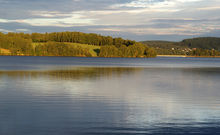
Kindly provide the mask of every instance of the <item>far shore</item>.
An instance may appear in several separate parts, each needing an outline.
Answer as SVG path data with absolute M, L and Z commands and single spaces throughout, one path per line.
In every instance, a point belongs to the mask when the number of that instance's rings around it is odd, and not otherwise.
M 181 55 L 158 55 L 155 57 L 182 57 L 182 58 L 187 57 L 191 57 L 206 58 L 220 58 L 220 56 L 195 56 Z M 5 54 L 0 54 L 0 56 L 37 56 L 35 55 L 27 55 L 21 54 L 17 55 Z M 53 56 L 49 55 L 47 56 L 45 55 L 40 57 L 45 57 L 43 56 L 48 57 L 88 57 L 86 56 Z M 134 57 L 113 57 L 116 58 L 136 58 Z M 141 58 L 152 58 L 150 57 L 138 57 Z M 99 56 L 93 56 L 92 57 L 96 58 Z M 112 58 L 110 57 L 105 57 L 108 58 Z
M 220 56 L 195 56 L 181 55 L 157 55 L 157 57 L 202 57 L 206 58 L 204 57 L 211 58 L 220 58 Z
M 159 57 L 188 57 L 185 55 L 156 55 Z

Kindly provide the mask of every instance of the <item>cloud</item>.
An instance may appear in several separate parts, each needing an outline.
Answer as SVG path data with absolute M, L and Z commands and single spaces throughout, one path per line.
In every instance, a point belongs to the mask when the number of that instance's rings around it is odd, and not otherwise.
M 27 29 L 16 29 L 17 32 L 29 32 L 31 30 Z
M 205 7 L 199 8 L 196 10 L 220 10 L 220 6 L 216 6 L 212 7 Z
M 92 32 L 106 35 L 117 36 L 139 40 L 152 38 L 153 40 L 157 39 L 178 40 L 187 37 L 191 37 L 205 35 L 219 36 L 219 32 L 220 19 L 219 15 L 220 9 L 220 0 L 139 0 L 61 0 L 51 0 L 47 1 L 41 0 L 36 1 L 24 0 L 0 0 L 0 17 L 1 31 L 17 31 L 30 32 L 40 32 L 63 31 L 67 30 L 72 31 Z M 173 35 L 177 36 L 175 39 Z
M 31 11 L 31 14 L 34 16 L 38 17 L 53 18 L 57 18 L 61 17 L 62 18 L 69 17 L 72 15 L 70 13 L 66 13 L 58 11 Z
M 20 19 L 11 20 L 5 19 L 0 19 L 0 22 L 3 23 L 17 22 L 18 23 L 25 23 L 34 26 L 50 26 L 65 27 L 87 25 L 92 25 L 94 20 L 95 19 L 84 18 L 84 16 L 80 14 L 76 13 L 73 13 L 65 14 L 54 11 L 55 12 L 50 12 L 42 11 L 37 13 L 33 12 L 33 15 L 41 16 L 44 18 L 38 18 Z M 62 16 L 62 18 L 58 18 L 61 16 Z
M 9 20 L 5 19 L 0 19 L 0 23 L 6 23 L 11 22 Z
M 141 8 L 149 8 L 153 9 L 166 8 L 178 8 L 178 7 L 180 4 L 196 2 L 202 1 L 204 0 L 133 0 L 133 1 L 126 3 L 113 5 L 116 7 L 124 7 Z
M 16 22 L 22 23 L 26 23 L 31 25 L 34 26 L 52 26 L 63 27 L 78 26 L 82 26 L 89 25 L 93 23 L 93 19 L 81 19 L 82 16 L 80 15 L 72 15 L 72 16 L 60 19 L 59 17 L 59 19 L 55 18 L 38 18 L 28 19 L 20 20 L 16 20 Z
M 0 27 L 0 32 L 7 32 L 5 33 L 9 32 L 13 32 L 12 31 L 5 29 L 1 29 Z

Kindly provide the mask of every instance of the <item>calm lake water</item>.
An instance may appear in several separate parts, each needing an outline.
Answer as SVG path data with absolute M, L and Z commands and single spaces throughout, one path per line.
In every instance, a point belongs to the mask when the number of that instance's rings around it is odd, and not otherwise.
M 164 58 L 160 57 L 156 58 L 84 58 L 62 57 L 28 57 L 0 56 L 0 135 L 82 135 L 86 134 L 90 135 L 131 134 L 220 134 L 220 58 Z

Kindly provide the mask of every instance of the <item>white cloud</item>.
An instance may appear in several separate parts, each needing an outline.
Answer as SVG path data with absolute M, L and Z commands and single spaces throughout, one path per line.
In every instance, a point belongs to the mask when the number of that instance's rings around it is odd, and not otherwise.
M 70 16 L 71 16 L 71 13 L 64 13 L 57 11 L 31 11 L 31 14 L 34 16 L 46 17 L 50 18 L 51 16 L 51 18 L 56 17 L 54 18 L 60 17 L 65 18 L 63 17 Z
M 13 32 L 11 30 L 3 29 L 0 28 L 0 32 L 7 32 L 5 33 L 9 32 Z
M 79 26 L 92 25 L 94 20 L 95 19 L 90 19 L 85 17 L 82 15 L 78 13 L 72 13 L 68 14 L 68 17 L 58 18 L 62 13 L 56 12 L 49 12 L 43 11 L 36 14 L 34 13 L 36 12 L 31 12 L 35 15 L 43 16 L 46 18 L 38 18 L 20 19 L 10 20 L 4 19 L 0 19 L 0 22 L 3 23 L 15 22 L 20 23 L 25 23 L 34 26 L 53 26 L 64 27 Z M 42 13 L 48 13 L 46 14 L 42 15 L 44 14 Z M 52 17 L 54 18 L 51 18 Z
M 17 32 L 29 32 L 31 30 L 27 29 L 16 29 Z
M 106 1 L 102 0 L 70 0 L 76 5 L 64 5 L 70 2 L 65 1 L 63 7 L 67 7 L 67 9 L 64 8 L 60 9 L 59 7 L 51 9 L 47 9 L 43 7 L 38 9 L 39 8 L 30 9 L 26 11 L 24 17 L 15 17 L 19 19 L 9 19 L 8 16 L 1 14 L 0 23 L 13 25 L 14 23 L 25 24 L 40 28 L 44 30 L 43 26 L 53 26 L 57 28 L 66 29 L 63 27 L 73 27 L 79 31 L 94 32 L 99 31 L 107 33 L 126 33 L 133 34 L 135 39 L 137 36 L 150 34 L 159 35 L 197 35 L 218 30 L 220 22 L 219 12 L 220 8 L 220 0 L 148 0 L 133 0 L 129 2 L 110 0 Z M 24 28 L 19 27 L 17 31 Z M 60 3 L 55 1 L 55 5 Z M 16 31 L 16 27 L 14 27 L 14 31 Z M 45 2 L 46 6 L 49 3 Z M 14 9 L 12 14 L 15 14 Z M 75 26 L 82 26 L 76 28 Z M 27 28 L 31 31 L 33 29 Z M 3 28 L 7 30 L 7 27 Z
M 206 24 L 202 24 L 203 23 L 199 24 L 180 24 L 163 28 L 164 27 L 155 27 L 148 25 L 150 26 L 134 26 L 136 25 L 124 27 L 120 26 L 104 28 L 94 28 L 91 30 L 96 31 L 110 32 L 121 33 L 130 33 L 141 36 L 142 35 L 174 35 L 178 36 L 179 35 L 196 36 L 216 30 L 220 30 L 220 24 L 212 25 Z
M 197 8 L 197 10 L 220 10 L 220 6 L 215 6 L 211 7 L 205 7 Z
M 112 7 L 126 7 L 141 8 L 149 8 L 153 9 L 164 8 L 169 8 L 177 6 L 180 4 L 188 3 L 190 2 L 194 2 L 205 1 L 203 0 L 134 0 L 128 3 L 120 4 L 113 5 L 115 6 Z
M 6 19 L 1 19 L 0 17 L 0 23 L 7 23 L 11 21 Z

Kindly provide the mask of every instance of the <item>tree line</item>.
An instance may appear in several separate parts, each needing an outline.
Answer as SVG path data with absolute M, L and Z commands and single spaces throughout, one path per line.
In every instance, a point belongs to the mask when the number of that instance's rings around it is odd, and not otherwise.
M 220 38 L 214 37 L 202 37 L 198 38 L 186 39 L 179 43 L 181 43 L 181 44 L 190 48 L 194 48 L 207 49 L 209 50 L 214 49 L 220 51 Z
M 30 33 L 32 34 L 26 33 L 14 33 L 10 32 L 6 34 L 1 33 L 1 35 L 4 35 L 8 37 L 20 37 L 20 38 L 32 40 L 32 42 L 49 42 L 47 41 L 62 42 L 79 43 L 84 44 L 101 46 L 108 45 L 112 45 L 116 46 L 125 45 L 127 46 L 135 44 L 136 42 L 132 40 L 126 40 L 119 37 L 115 38 L 114 38 L 110 36 L 103 36 L 98 34 L 92 33 L 73 32 L 65 31 L 67 32 L 61 32 L 43 33 Z
M 184 39 L 183 41 L 179 42 L 160 41 L 142 41 L 143 44 L 146 44 L 151 47 L 155 48 L 157 54 L 164 55 L 179 55 L 198 56 L 219 56 L 220 50 L 220 38 L 214 37 L 199 37 L 201 38 Z
M 44 44 L 37 45 L 34 50 L 34 55 L 39 56 L 76 56 L 87 57 L 91 57 L 91 55 L 88 49 L 80 47 L 81 46 L 68 45 L 70 44 L 59 42 L 53 42 L 49 41 Z
M 113 46 L 105 46 L 101 47 L 99 56 L 102 57 L 156 57 L 156 53 L 154 49 L 147 47 L 146 46 L 139 43 L 126 47 L 127 46 L 123 45 L 118 48 L 112 45 Z
M 193 50 L 188 53 L 189 56 L 208 56 L 212 57 L 216 56 L 220 56 L 220 52 L 216 50 L 212 49 L 214 50 L 202 49 L 195 49 L 197 50 Z
M 156 48 L 155 49 L 156 53 L 160 55 L 179 55 L 194 56 L 209 56 L 211 57 L 216 56 L 220 56 L 220 51 L 213 49 L 205 49 L 197 48 L 184 50 L 176 48 L 174 50 L 170 49 Z
M 6 34 L 0 33 L 0 48 L 2 48 L 10 50 L 10 51 L 12 55 L 23 54 L 33 54 L 32 41 L 31 39 L 27 38 L 25 38 L 17 34 L 15 36 L 13 33 L 13 35 L 9 33 L 10 34 Z
M 97 50 L 93 50 L 97 53 L 97 56 L 104 57 L 155 57 L 156 55 L 154 49 L 142 44 L 132 40 L 127 40 L 120 38 L 115 38 L 108 36 L 104 36 L 92 33 L 72 32 L 63 32 L 41 33 L 9 33 L 5 34 L 0 32 L 0 48 L 9 49 L 12 55 L 21 55 L 44 56 L 79 56 L 90 57 L 92 56 L 89 51 L 89 48 L 81 47 L 86 44 L 87 45 L 91 45 L 100 46 L 101 48 Z M 81 44 L 81 46 L 74 46 L 69 43 L 77 43 Z

